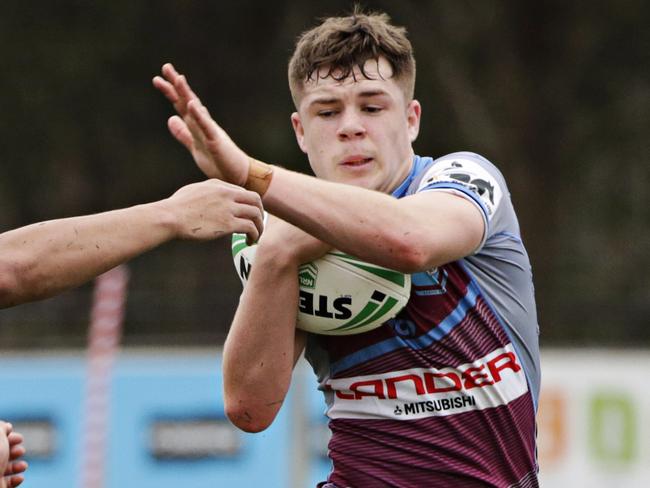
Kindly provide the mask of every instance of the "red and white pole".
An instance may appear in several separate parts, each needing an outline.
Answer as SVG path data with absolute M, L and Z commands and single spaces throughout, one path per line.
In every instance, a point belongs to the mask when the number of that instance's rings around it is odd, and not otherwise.
M 95 284 L 88 343 L 86 396 L 85 401 L 85 420 L 83 432 L 84 438 L 82 455 L 81 488 L 103 488 L 105 479 L 105 461 L 107 453 L 110 412 L 110 395 L 113 364 L 120 345 L 127 292 L 128 268 L 124 265 L 120 265 L 97 277 Z

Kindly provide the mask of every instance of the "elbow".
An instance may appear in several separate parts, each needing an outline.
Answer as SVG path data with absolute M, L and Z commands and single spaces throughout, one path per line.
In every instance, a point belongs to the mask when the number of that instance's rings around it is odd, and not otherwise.
M 429 256 L 423 250 L 415 248 L 411 248 L 405 250 L 400 261 L 400 267 L 399 271 L 406 274 L 410 274 L 428 270 L 433 267 Z
M 0 308 L 5 308 L 46 298 L 52 295 L 57 291 L 50 278 L 37 271 L 37 259 L 29 255 L 22 256 L 13 256 L 11 260 L 3 260 L 0 264 Z
M 262 411 L 253 405 L 248 405 L 242 401 L 238 401 L 234 406 L 226 400 L 225 411 L 226 415 L 230 422 L 242 431 L 249 433 L 258 433 L 267 429 L 272 423 L 278 411 L 268 412 Z
M 432 264 L 431 249 L 426 248 L 425 246 L 419 245 L 416 239 L 402 237 L 404 238 L 394 239 L 390 245 L 391 268 L 397 271 L 408 274 L 414 273 L 430 269 L 436 264 Z
M 22 287 L 20 278 L 21 274 L 15 264 L 2 260 L 0 263 L 0 308 L 7 308 L 21 303 L 26 300 L 20 298 L 25 294 L 20 292 Z

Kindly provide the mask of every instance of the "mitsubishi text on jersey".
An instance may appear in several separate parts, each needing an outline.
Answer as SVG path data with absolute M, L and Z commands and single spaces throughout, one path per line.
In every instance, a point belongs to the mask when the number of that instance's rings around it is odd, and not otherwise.
M 411 174 L 393 194 L 398 199 L 418 192 L 445 191 L 467 198 L 479 208 L 486 224 L 483 242 L 471 256 L 428 271 L 413 274 L 411 296 L 403 312 L 374 331 L 350 336 L 309 336 L 306 355 L 317 374 L 325 397 L 332 436 L 328 450 L 334 467 L 327 481 L 338 487 L 523 487 L 538 487 L 535 448 L 535 414 L 540 381 L 537 319 L 529 259 L 521 240 L 516 217 L 503 176 L 490 162 L 475 153 L 457 152 L 438 159 L 415 157 Z

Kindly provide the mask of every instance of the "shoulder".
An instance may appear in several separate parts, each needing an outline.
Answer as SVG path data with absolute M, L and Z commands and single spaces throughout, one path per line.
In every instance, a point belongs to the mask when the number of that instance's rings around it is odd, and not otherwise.
M 508 197 L 507 185 L 503 176 L 496 166 L 484 157 L 476 153 L 463 151 L 448 154 L 437 159 L 421 158 L 423 162 L 411 186 L 411 193 L 418 193 L 424 191 L 446 191 L 464 195 L 472 199 L 481 206 L 489 218 L 494 214 L 504 196 Z

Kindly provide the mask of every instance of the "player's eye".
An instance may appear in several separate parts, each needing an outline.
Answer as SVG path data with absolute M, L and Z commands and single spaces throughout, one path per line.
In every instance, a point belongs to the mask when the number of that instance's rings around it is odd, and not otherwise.
M 378 106 L 371 105 L 369 106 L 365 106 L 361 109 L 365 112 L 368 113 L 378 113 L 382 111 L 383 109 L 382 107 Z
M 329 118 L 336 114 L 337 113 L 335 110 L 329 109 L 325 109 L 327 110 L 320 110 L 317 112 L 317 116 L 320 117 L 325 118 Z

